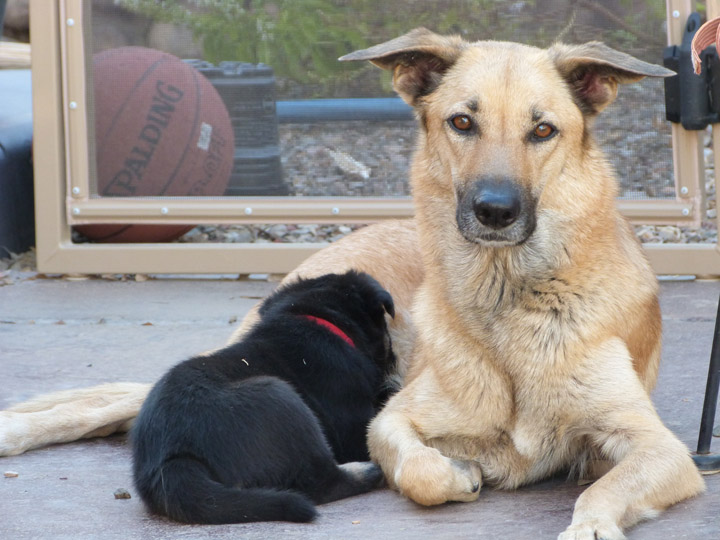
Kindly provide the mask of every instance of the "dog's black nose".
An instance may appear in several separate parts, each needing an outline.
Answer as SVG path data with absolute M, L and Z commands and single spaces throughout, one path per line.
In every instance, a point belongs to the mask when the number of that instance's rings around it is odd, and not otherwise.
M 480 223 L 494 229 L 506 228 L 517 220 L 521 212 L 521 193 L 515 183 L 510 181 L 494 181 L 490 182 L 480 182 L 473 198 L 473 210 Z

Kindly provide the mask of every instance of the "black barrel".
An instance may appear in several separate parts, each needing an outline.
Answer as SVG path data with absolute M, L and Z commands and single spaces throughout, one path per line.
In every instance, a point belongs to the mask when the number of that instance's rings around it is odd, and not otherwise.
M 228 187 L 224 195 L 231 196 L 282 196 L 290 194 L 289 186 L 284 182 L 281 164 L 278 125 L 276 110 L 276 94 L 275 77 L 272 68 L 266 65 L 231 61 L 224 61 L 215 66 L 209 62 L 193 60 L 188 62 L 210 80 L 222 98 L 229 112 L 234 130 L 235 144 L 234 163 Z

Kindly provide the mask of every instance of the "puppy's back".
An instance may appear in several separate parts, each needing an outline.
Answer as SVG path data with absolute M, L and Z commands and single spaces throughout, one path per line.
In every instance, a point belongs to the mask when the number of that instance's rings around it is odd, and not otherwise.
M 143 500 L 152 511 L 182 522 L 197 523 L 238 523 L 256 521 L 310 521 L 317 515 L 313 504 L 307 496 L 290 490 L 297 474 L 297 453 L 300 449 L 310 458 L 333 462 L 315 418 L 289 384 L 272 377 L 254 377 L 240 381 L 219 383 L 216 373 L 197 372 L 195 364 L 204 361 L 197 357 L 173 368 L 150 393 L 132 431 L 135 485 Z M 204 360 L 213 363 L 211 357 Z

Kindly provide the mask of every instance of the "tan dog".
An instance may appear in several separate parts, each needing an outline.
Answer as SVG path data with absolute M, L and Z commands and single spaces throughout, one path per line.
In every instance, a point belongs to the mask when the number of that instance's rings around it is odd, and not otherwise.
M 571 525 L 561 539 L 623 538 L 621 529 L 703 489 L 703 483 L 683 445 L 661 423 L 648 397 L 657 375 L 660 347 L 660 322 L 656 280 L 630 228 L 615 209 L 616 181 L 589 133 L 593 117 L 616 97 L 617 84 L 671 73 L 597 44 L 553 47 L 547 50 L 499 42 L 468 43 L 420 29 L 387 43 L 346 56 L 345 60 L 368 60 L 393 72 L 395 89 L 416 110 L 421 126 L 412 175 L 417 222 L 387 222 L 363 229 L 310 258 L 286 279 L 354 268 L 371 273 L 394 295 L 398 316 L 392 328 L 395 351 L 407 367 L 404 386 L 371 425 L 369 440 L 373 457 L 381 464 L 391 485 L 421 504 L 476 500 L 482 483 L 511 489 L 569 467 L 590 475 L 599 459 L 615 466 L 579 498 Z M 43 437 L 32 420 L 33 404 L 0 415 L 0 453 L 10 454 L 51 442 L 53 432 Z M 72 421 L 54 433 L 57 438 L 82 422 L 86 432 L 127 427 L 148 388 L 140 385 L 122 399 L 133 402 L 122 418 L 99 414 L 79 400 Z M 40 411 L 54 403 L 51 396 L 34 408 Z M 251 312 L 239 332 L 253 323 Z
M 616 180 L 588 131 L 594 116 L 615 98 L 618 83 L 633 82 L 647 76 L 665 76 L 671 73 L 596 43 L 579 46 L 557 45 L 547 50 L 500 42 L 468 43 L 419 29 L 394 40 L 347 56 L 344 60 L 368 60 L 393 72 L 394 88 L 417 112 L 422 128 L 411 175 L 425 279 L 416 295 L 413 317 L 417 338 L 410 370 L 401 390 L 369 426 L 371 457 L 381 465 L 391 485 L 424 506 L 477 499 L 481 483 L 512 489 L 571 466 L 584 474 L 594 458 L 610 461 L 615 466 L 579 497 L 571 525 L 560 539 L 623 539 L 622 529 L 702 490 L 703 482 L 683 444 L 662 424 L 648 397 L 658 372 L 661 331 L 656 280 L 631 229 L 615 208 Z

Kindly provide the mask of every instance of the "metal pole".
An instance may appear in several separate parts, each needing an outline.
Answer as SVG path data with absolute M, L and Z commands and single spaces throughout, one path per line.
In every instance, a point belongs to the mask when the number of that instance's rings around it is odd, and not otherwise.
M 286 101 L 278 101 L 276 105 L 278 120 L 282 124 L 293 123 L 338 122 L 358 121 L 381 122 L 414 120 L 414 115 L 411 107 L 398 98 L 352 98 L 350 99 L 321 99 Z
M 697 455 L 693 456 L 697 466 L 702 470 L 720 470 L 720 455 L 709 453 L 713 434 L 713 427 L 718 398 L 718 392 L 720 385 L 720 303 L 719 301 L 712 347 L 703 409 L 702 413 L 698 440 Z
M 697 449 L 697 454 L 708 454 L 710 450 L 714 420 L 718 398 L 718 392 L 720 381 L 720 303 L 719 301 L 712 348 L 704 403 Z

